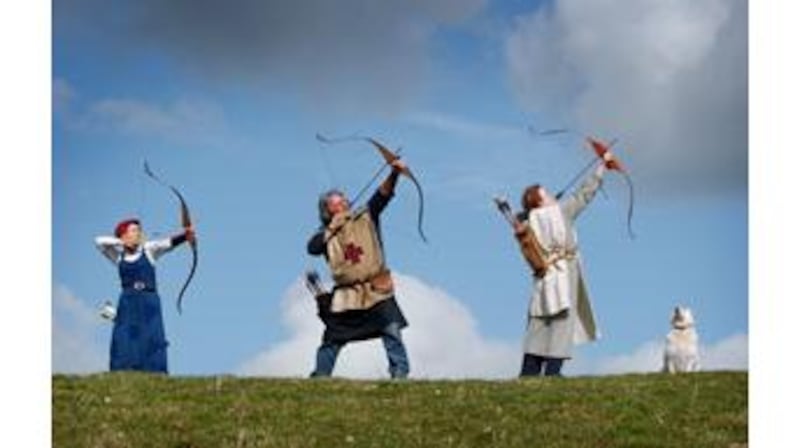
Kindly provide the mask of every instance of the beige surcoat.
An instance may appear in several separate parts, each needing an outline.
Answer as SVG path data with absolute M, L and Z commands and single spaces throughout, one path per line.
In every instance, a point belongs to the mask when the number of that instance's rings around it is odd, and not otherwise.
M 376 227 L 368 211 L 364 210 L 351 215 L 337 231 L 326 230 L 325 237 L 327 244 L 328 262 L 335 286 L 330 310 L 335 313 L 350 310 L 362 310 L 371 308 L 376 304 L 393 296 L 394 292 L 391 275 L 387 267 Z

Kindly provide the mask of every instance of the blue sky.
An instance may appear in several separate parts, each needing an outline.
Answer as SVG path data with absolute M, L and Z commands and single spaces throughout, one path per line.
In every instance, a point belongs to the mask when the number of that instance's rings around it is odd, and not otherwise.
M 305 241 L 316 226 L 315 203 L 318 192 L 335 185 L 355 192 L 381 163 L 372 149 L 358 144 L 323 147 L 313 139 L 316 132 L 338 135 L 362 132 L 399 147 L 425 189 L 427 246 L 416 238 L 416 192 L 404 181 L 383 223 L 386 248 L 392 269 L 437 289 L 466 308 L 482 338 L 519 347 L 530 284 L 506 224 L 492 208 L 491 195 L 502 191 L 515 200 L 525 185 L 538 181 L 557 189 L 591 158 L 578 137 L 533 138 L 526 127 L 565 127 L 619 140 L 620 155 L 630 168 L 637 188 L 634 241 L 627 240 L 624 222 L 627 193 L 620 178 L 607 177 L 608 200 L 598 197 L 578 223 L 589 286 L 604 339 L 579 351 L 578 358 L 601 359 L 632 353 L 666 334 L 670 309 L 680 302 L 694 308 L 703 342 L 710 345 L 748 332 L 747 228 L 747 79 L 746 12 L 744 2 L 675 2 L 665 5 L 621 1 L 592 5 L 575 2 L 434 2 L 401 6 L 395 2 L 345 2 L 333 12 L 327 2 L 244 2 L 200 8 L 191 2 L 114 2 L 75 0 L 53 5 L 53 234 L 54 360 L 75 347 L 57 344 L 56 335 L 75 336 L 96 359 L 105 356 L 110 326 L 75 316 L 118 294 L 116 271 L 92 246 L 93 236 L 110 233 L 116 221 L 130 215 L 140 216 L 151 235 L 176 230 L 179 210 L 171 195 L 142 175 L 143 159 L 184 193 L 195 216 L 200 243 L 200 266 L 184 301 L 184 316 L 177 316 L 173 301 L 189 269 L 189 251 L 181 250 L 162 258 L 158 269 L 174 374 L 236 372 L 255 355 L 293 336 L 287 328 L 286 296 L 305 266 L 324 267 L 304 254 Z M 643 17 L 647 32 L 626 22 L 630 16 Z M 310 364 L 313 352 L 299 354 Z

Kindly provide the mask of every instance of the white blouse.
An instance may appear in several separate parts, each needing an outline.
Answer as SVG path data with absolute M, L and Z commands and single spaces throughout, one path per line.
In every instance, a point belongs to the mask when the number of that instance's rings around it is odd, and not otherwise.
M 119 238 L 111 236 L 99 236 L 95 238 L 95 244 L 100 252 L 108 258 L 114 265 L 118 264 L 123 257 L 126 262 L 135 262 L 144 253 L 152 264 L 156 259 L 173 249 L 172 238 L 162 239 L 144 242 L 144 244 L 138 246 L 136 250 L 132 253 L 125 251 L 123 243 Z

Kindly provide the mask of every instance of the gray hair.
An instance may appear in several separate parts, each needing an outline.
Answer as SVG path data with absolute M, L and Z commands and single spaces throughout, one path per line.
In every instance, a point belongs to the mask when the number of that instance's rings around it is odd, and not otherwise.
M 332 217 L 329 212 L 327 206 L 327 202 L 330 197 L 335 196 L 341 196 L 347 200 L 347 196 L 345 195 L 343 191 L 334 188 L 327 191 L 320 195 L 318 203 L 318 211 L 320 220 L 323 224 L 327 225 L 331 221 Z

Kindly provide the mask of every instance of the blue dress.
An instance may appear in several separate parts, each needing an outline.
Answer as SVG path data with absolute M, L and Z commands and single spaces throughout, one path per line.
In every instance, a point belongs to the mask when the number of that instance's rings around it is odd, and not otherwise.
M 155 270 L 147 255 L 143 252 L 136 261 L 130 262 L 121 257 L 118 266 L 122 289 L 118 304 L 116 317 L 114 323 L 110 352 L 110 370 L 131 370 L 167 373 L 167 344 L 162 317 L 160 298 L 157 293 Z

